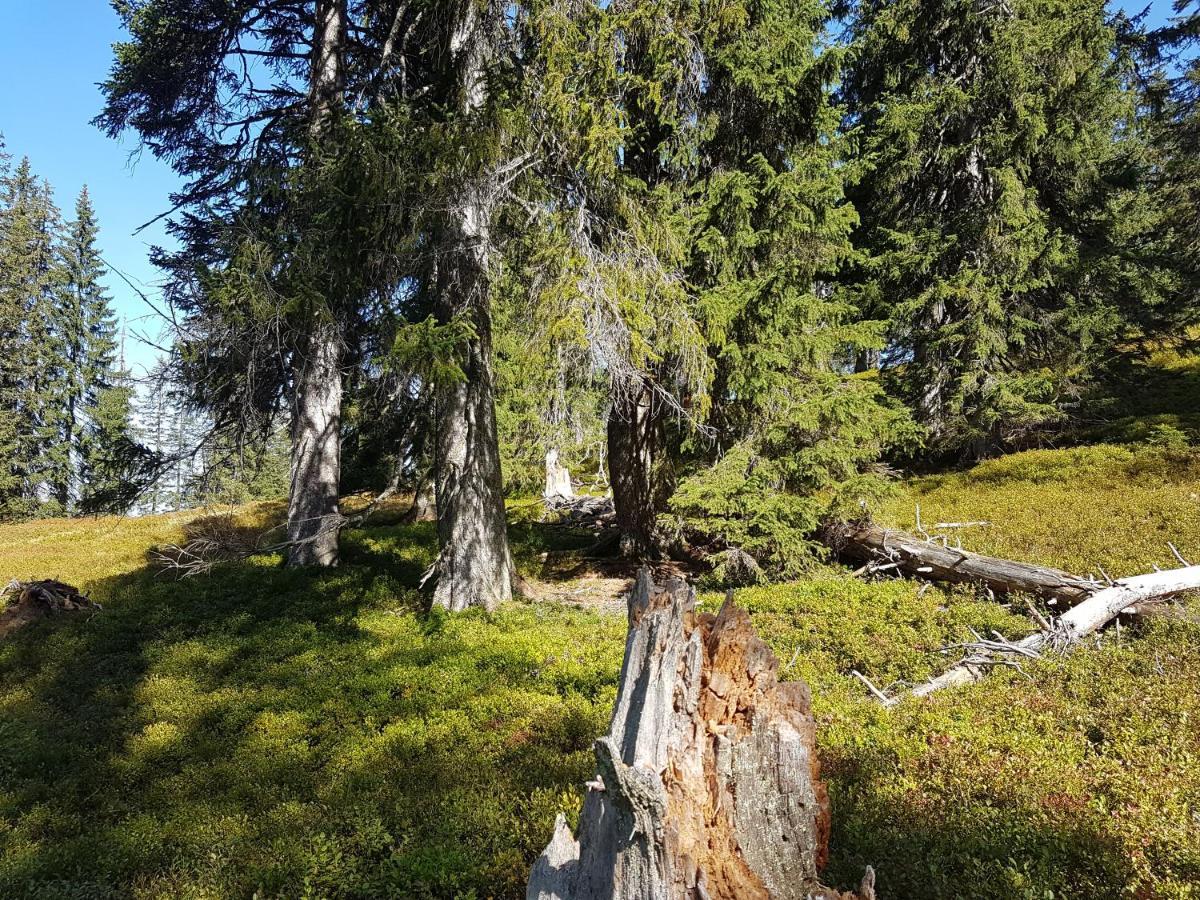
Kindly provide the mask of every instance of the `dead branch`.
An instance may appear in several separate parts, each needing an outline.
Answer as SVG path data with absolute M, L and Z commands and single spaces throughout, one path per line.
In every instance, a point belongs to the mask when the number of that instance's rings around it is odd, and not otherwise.
M 977 639 L 967 644 L 951 645 L 969 651 L 960 661 L 937 677 L 913 689 L 911 695 L 921 697 L 948 687 L 972 683 L 983 678 L 992 665 L 1016 665 L 1015 657 L 1035 659 L 1043 655 L 1065 653 L 1128 609 L 1149 602 L 1158 602 L 1190 590 L 1200 589 L 1200 565 L 1130 577 L 1116 581 L 1110 586 L 1099 590 L 1052 622 L 1050 628 L 1034 633 L 1019 641 Z M 893 697 L 888 706 L 898 701 Z
M 13 580 L 0 593 L 0 600 L 6 600 L 7 604 L 0 614 L 0 637 L 38 620 L 53 615 L 90 609 L 99 610 L 100 606 L 73 586 L 56 580 L 43 580 L 24 582 Z

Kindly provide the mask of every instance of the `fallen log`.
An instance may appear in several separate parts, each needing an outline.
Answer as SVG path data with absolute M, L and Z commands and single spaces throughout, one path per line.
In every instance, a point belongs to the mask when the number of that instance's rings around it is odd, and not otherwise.
M 947 687 L 972 683 L 981 679 L 996 665 L 1011 665 L 1021 657 L 1035 657 L 1048 653 L 1064 653 L 1126 610 L 1148 603 L 1161 601 L 1185 591 L 1200 589 L 1200 565 L 1130 577 L 1113 582 L 1110 586 L 1095 591 L 1086 599 L 1051 622 L 1049 630 L 1044 629 L 1016 642 L 979 640 L 963 646 L 969 651 L 962 660 L 940 675 L 911 690 L 913 696 L 925 696 Z M 898 698 L 889 698 L 888 705 L 898 702 Z
M 655 587 L 647 569 L 641 570 L 628 604 L 629 628 L 618 694 L 608 734 L 596 742 L 597 776 L 589 784 L 576 839 L 560 815 L 549 845 L 533 866 L 527 890 L 528 900 L 834 900 L 874 900 L 874 874 L 869 868 L 858 893 L 841 894 L 820 884 L 818 874 L 827 854 L 830 815 L 814 746 L 815 727 L 806 684 L 778 682 L 776 656 L 754 633 L 747 614 L 728 599 L 718 615 L 694 613 L 695 593 L 680 579 L 670 579 L 662 590 Z
M 58 613 L 78 611 L 86 609 L 99 609 L 99 605 L 71 585 L 55 580 L 41 580 L 28 582 L 13 581 L 0 591 L 0 599 L 6 599 L 7 603 L 0 615 L 0 637 L 38 620 Z
M 872 565 L 875 571 L 892 569 L 929 580 L 983 584 L 996 593 L 1023 592 L 1075 605 L 1089 598 L 1101 588 L 1102 584 L 1056 569 L 973 553 L 939 544 L 905 532 L 883 528 L 871 523 L 842 523 L 827 528 L 824 541 L 838 554 Z

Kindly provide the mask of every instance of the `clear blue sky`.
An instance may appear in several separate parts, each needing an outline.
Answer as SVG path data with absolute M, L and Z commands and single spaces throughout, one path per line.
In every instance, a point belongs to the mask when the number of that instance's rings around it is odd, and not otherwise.
M 130 153 L 137 145 L 130 135 L 121 143 L 108 139 L 89 123 L 103 105 L 97 83 L 105 78 L 111 62 L 111 44 L 122 37 L 118 19 L 106 0 L 0 0 L 5 25 L 0 31 L 0 58 L 5 61 L 3 82 L 0 86 L 0 129 L 13 156 L 29 155 L 35 172 L 52 183 L 60 207 L 69 218 L 78 190 L 88 184 L 101 227 L 100 240 L 105 260 L 156 300 L 158 273 L 146 258 L 149 246 L 168 242 L 160 223 L 134 235 L 135 229 L 170 207 L 168 197 L 178 182 L 171 170 L 148 153 L 131 160 Z M 140 368 L 152 362 L 157 352 L 133 339 L 135 331 L 157 336 L 158 327 L 145 303 L 114 271 L 107 280 L 118 313 L 128 324 L 127 356 L 130 364 Z M 1170 0 L 1154 0 L 1151 19 L 1156 25 L 1170 15 Z M 1140 11 L 1138 2 L 1125 7 Z

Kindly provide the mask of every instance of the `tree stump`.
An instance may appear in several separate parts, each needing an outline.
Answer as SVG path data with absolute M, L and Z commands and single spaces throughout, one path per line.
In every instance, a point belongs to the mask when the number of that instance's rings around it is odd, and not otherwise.
M 629 628 L 618 696 L 608 734 L 596 742 L 597 777 L 589 783 L 576 840 L 560 814 L 551 842 L 533 867 L 526 896 L 531 900 L 816 900 L 874 900 L 874 874 L 869 868 L 859 893 L 840 894 L 819 884 L 818 873 L 827 855 L 829 812 L 814 745 L 815 727 L 805 683 L 777 681 L 777 657 L 754 633 L 747 614 L 728 599 L 718 615 L 695 614 L 695 593 L 683 580 L 672 579 L 659 591 L 645 568 L 641 570 L 629 601 Z
M 552 448 L 546 453 L 545 466 L 545 485 L 543 497 L 547 502 L 552 504 L 561 500 L 569 500 L 575 498 L 569 470 L 559 462 L 558 449 Z
M 28 582 L 13 581 L 0 591 L 0 600 L 8 600 L 7 604 L 0 612 L 0 637 L 40 619 L 63 612 L 73 612 L 88 609 L 99 609 L 99 605 L 92 601 L 73 586 L 54 580 L 41 580 Z

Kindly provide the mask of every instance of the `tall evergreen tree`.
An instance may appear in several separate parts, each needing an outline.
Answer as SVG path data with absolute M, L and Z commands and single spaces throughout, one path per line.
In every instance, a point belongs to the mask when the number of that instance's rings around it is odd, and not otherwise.
M 60 482 L 69 471 L 70 460 L 60 444 L 62 421 L 62 350 L 56 320 L 56 306 L 61 274 L 54 250 L 60 223 L 48 184 L 35 178 L 27 157 L 5 179 L 0 226 L 0 338 L 0 400 L 12 421 L 0 436 L 5 454 L 4 494 L 0 501 L 4 516 L 32 515 L 46 499 L 47 488 Z
M 56 314 L 62 351 L 63 387 L 62 444 L 83 470 L 95 470 L 96 464 L 84 453 L 83 434 L 89 422 L 115 415 L 114 401 L 120 394 L 101 396 L 111 390 L 125 391 L 115 385 L 116 327 L 109 300 L 101 282 L 105 270 L 96 243 L 99 230 L 86 185 L 77 197 L 74 220 L 66 228 L 60 252 L 63 274 Z M 74 501 L 71 479 L 62 479 L 55 487 L 55 494 L 64 510 Z M 97 443 L 98 434 L 89 439 L 88 454 L 108 453 L 111 448 L 104 449 Z M 110 434 L 113 428 L 110 422 L 99 433 Z
M 171 275 L 167 294 L 185 318 L 179 353 L 182 379 L 192 387 L 194 400 L 214 410 L 214 428 L 266 439 L 284 406 L 292 420 L 292 482 L 289 515 L 290 564 L 333 565 L 337 559 L 340 415 L 347 355 L 359 342 L 357 328 L 389 297 L 379 270 L 391 264 L 390 249 L 371 234 L 376 210 L 389 204 L 387 181 L 396 169 L 362 159 L 367 111 L 378 93 L 380 60 L 393 54 L 390 37 L 409 7 L 355 0 L 322 0 L 308 5 L 278 0 L 255 4 L 226 0 L 197 4 L 180 0 L 114 0 L 132 39 L 118 45 L 101 124 L 114 136 L 131 127 L 186 180 L 172 227 L 184 249 L 158 258 Z
M 1175 337 L 1184 336 L 1200 319 L 1200 52 L 1200 3 L 1195 0 L 1176 0 L 1174 20 L 1151 33 L 1149 41 L 1154 60 L 1164 68 L 1158 79 L 1154 123 L 1156 134 L 1158 190 L 1154 200 L 1158 203 L 1158 244 L 1164 256 L 1172 262 L 1176 277 L 1169 299 L 1157 313 L 1156 322 L 1160 329 Z
M 552 326 L 590 349 L 611 381 L 607 457 L 625 552 L 640 556 L 661 552 L 667 539 L 659 519 L 669 500 L 683 522 L 786 568 L 807 555 L 809 538 L 841 489 L 858 498 L 874 480 L 863 476 L 902 419 L 881 404 L 875 387 L 845 378 L 843 362 L 859 347 L 879 346 L 879 326 L 854 322 L 853 309 L 826 288 L 848 252 L 854 214 L 844 201 L 834 138 L 837 116 L 828 99 L 839 56 L 821 51 L 828 11 L 821 3 L 800 1 L 688 3 L 660 0 L 568 9 L 541 16 L 543 68 L 540 105 L 562 149 L 564 165 L 547 173 L 561 246 L 552 245 L 536 262 L 559 275 L 541 292 Z
M 1120 149 L 1115 137 L 1132 110 L 1114 63 L 1114 37 L 1101 0 L 902 0 L 855 5 L 852 15 L 853 54 L 845 87 L 862 175 L 851 195 L 863 221 L 855 239 L 869 257 L 857 275 L 860 307 L 885 313 L 892 323 L 888 373 L 916 410 L 935 452 L 982 454 L 1060 419 L 1119 323 L 1110 283 L 1096 277 L 1095 257 L 1110 245 L 1103 224 L 1111 192 L 1104 179 Z

